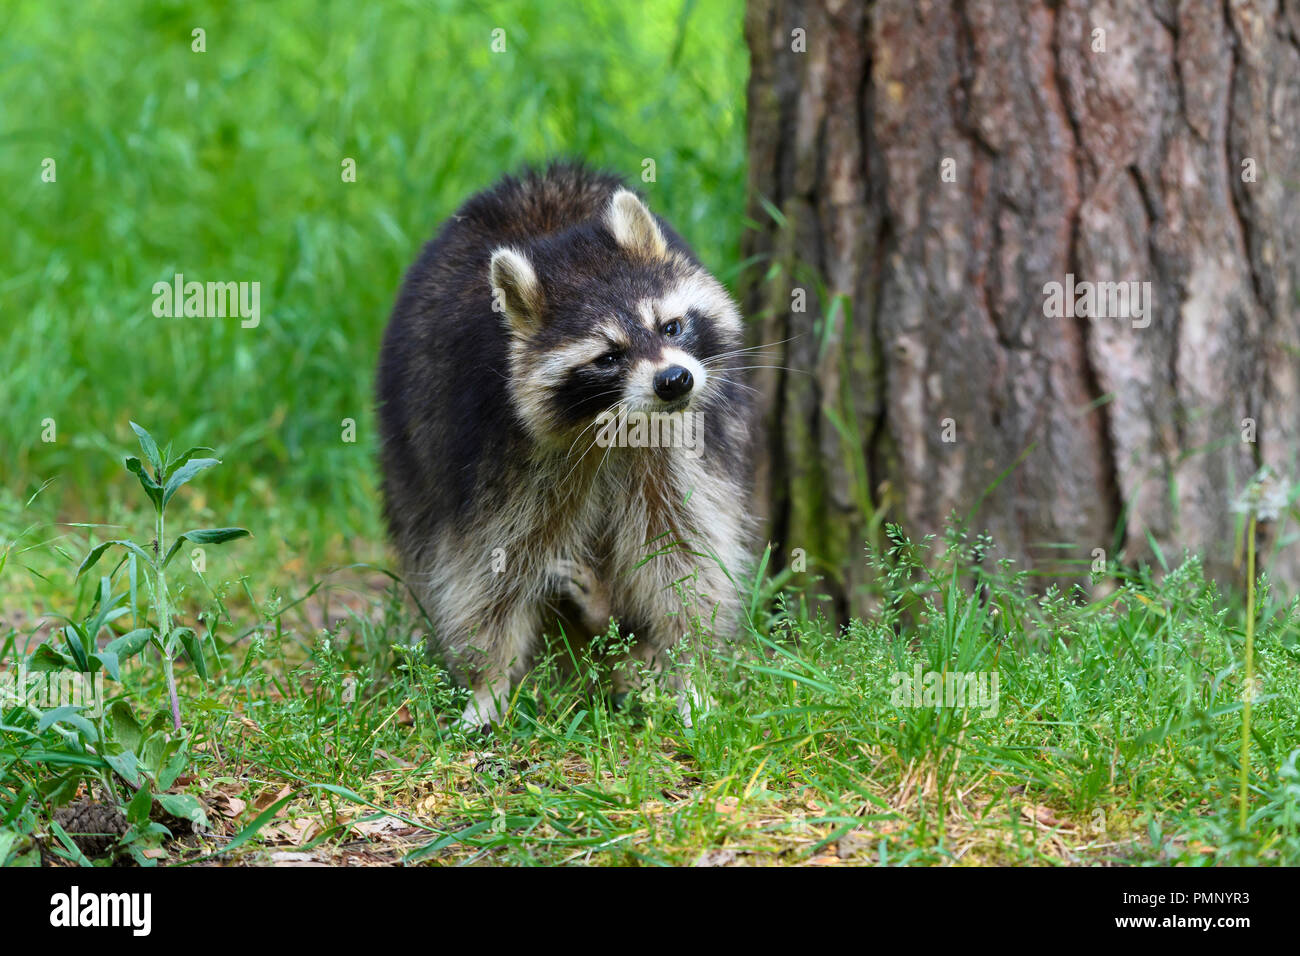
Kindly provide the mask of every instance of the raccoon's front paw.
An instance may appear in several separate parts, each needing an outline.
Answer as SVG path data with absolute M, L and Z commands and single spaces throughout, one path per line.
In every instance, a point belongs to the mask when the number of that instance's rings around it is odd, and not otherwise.
M 499 723 L 503 715 L 500 698 L 487 687 L 475 690 L 462 715 L 452 724 L 451 729 L 467 732 L 476 731 L 487 725 Z
M 593 634 L 601 634 L 608 628 L 611 614 L 609 594 L 588 565 L 574 560 L 561 559 L 552 567 L 551 574 L 560 595 L 573 602 L 580 611 L 583 626 Z
M 689 729 L 693 727 L 695 719 L 704 716 L 712 707 L 713 701 L 696 687 L 693 681 L 688 679 L 683 682 L 681 689 L 678 691 L 676 708 L 685 727 Z

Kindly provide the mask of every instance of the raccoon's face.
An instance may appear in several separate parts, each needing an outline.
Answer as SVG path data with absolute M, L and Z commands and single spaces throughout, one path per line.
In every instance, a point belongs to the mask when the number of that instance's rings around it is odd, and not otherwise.
M 511 337 L 511 392 L 515 407 L 535 439 L 547 443 L 571 442 L 604 415 L 702 410 L 737 386 L 734 368 L 743 336 L 740 313 L 719 282 L 685 255 L 669 247 L 656 219 L 633 193 L 621 189 L 598 220 L 565 233 L 541 239 L 526 248 L 502 247 L 491 258 L 490 279 L 498 311 L 504 311 Z

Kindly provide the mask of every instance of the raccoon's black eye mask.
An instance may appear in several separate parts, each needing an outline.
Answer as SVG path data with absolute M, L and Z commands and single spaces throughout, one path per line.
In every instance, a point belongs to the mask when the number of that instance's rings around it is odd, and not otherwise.
M 598 369 L 612 370 L 618 367 L 626 356 L 622 349 L 614 348 L 592 360 L 591 364 Z M 673 319 L 660 327 L 659 332 L 666 337 L 677 337 L 682 335 L 684 331 L 684 319 Z

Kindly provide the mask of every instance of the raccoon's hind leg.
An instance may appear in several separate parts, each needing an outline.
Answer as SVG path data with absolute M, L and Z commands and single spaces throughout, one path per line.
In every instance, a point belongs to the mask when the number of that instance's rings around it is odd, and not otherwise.
M 576 560 L 562 559 L 555 562 L 550 569 L 551 581 L 556 591 L 575 605 L 580 613 L 582 626 L 593 636 L 603 634 L 609 626 L 611 611 L 611 601 L 609 591 L 598 579 L 590 566 Z
M 468 731 L 499 722 L 504 715 L 510 689 L 510 681 L 484 681 L 471 688 L 472 697 L 462 714 L 453 725 L 453 729 Z

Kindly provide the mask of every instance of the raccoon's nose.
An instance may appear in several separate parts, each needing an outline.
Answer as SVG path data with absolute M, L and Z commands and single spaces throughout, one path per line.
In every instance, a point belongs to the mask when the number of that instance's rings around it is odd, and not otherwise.
M 663 401 L 673 401 L 689 393 L 693 386 L 693 378 L 689 370 L 681 366 L 671 366 L 659 371 L 655 376 L 653 382 L 654 391 Z

